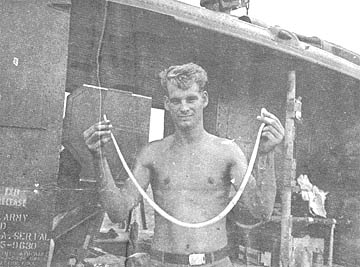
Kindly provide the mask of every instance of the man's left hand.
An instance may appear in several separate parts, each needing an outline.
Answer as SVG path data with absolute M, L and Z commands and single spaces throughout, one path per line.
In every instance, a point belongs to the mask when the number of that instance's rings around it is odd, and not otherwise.
M 261 116 L 256 117 L 260 122 L 265 123 L 265 126 L 262 132 L 262 139 L 260 145 L 259 152 L 262 153 L 267 153 L 273 150 L 277 145 L 281 143 L 284 138 L 284 135 L 285 131 L 283 126 L 280 121 L 276 116 L 269 112 L 264 108 L 261 111 Z

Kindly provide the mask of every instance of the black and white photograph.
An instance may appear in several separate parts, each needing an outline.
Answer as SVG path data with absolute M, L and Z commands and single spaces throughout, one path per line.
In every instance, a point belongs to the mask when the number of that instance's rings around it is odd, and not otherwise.
M 325 0 L 0 0 L 0 267 L 360 267 L 360 35 L 357 28 L 360 24 L 360 2 Z

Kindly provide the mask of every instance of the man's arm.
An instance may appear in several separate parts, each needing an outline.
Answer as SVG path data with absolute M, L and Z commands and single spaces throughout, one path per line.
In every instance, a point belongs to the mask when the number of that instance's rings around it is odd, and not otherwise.
M 276 192 L 276 180 L 274 166 L 274 152 L 270 152 L 265 154 L 260 154 L 257 159 L 255 167 L 256 180 L 253 175 L 250 178 L 240 199 L 240 202 L 237 206 L 238 208 L 248 210 L 255 219 L 266 220 L 271 216 L 275 200 Z M 231 170 L 231 176 L 236 192 L 238 189 L 243 179 L 247 166 L 247 161 L 245 155 L 234 142 L 232 150 L 235 158 Z
M 242 199 L 241 199 L 245 206 L 255 218 L 266 220 L 271 216 L 275 200 L 276 192 L 276 181 L 274 163 L 274 148 L 282 142 L 285 131 L 279 119 L 273 114 L 262 108 L 261 115 L 256 118 L 261 122 L 266 124 L 263 130 L 255 169 L 256 173 L 256 179 L 251 177 L 244 191 Z M 247 162 L 244 154 L 238 146 L 237 149 L 233 148 L 234 151 L 235 163 L 231 174 L 235 181 L 235 186 L 239 187 L 242 180 L 247 167 Z
M 137 205 L 140 199 L 140 194 L 130 179 L 127 179 L 123 184 L 118 187 L 115 183 L 108 164 L 107 160 L 104 156 L 102 159 L 98 158 L 94 158 L 94 164 L 97 176 L 98 176 L 100 200 L 102 205 L 108 213 L 110 219 L 114 222 L 120 222 L 127 218 L 129 211 Z M 141 165 L 141 163 L 137 163 L 133 173 L 139 183 L 144 190 L 148 187 L 150 179 L 150 172 L 148 168 Z
M 97 178 L 100 197 L 100 201 L 107 212 L 110 218 L 114 222 L 120 222 L 127 218 L 130 210 L 137 205 L 140 198 L 137 189 L 129 179 L 126 180 L 124 184 L 118 187 L 116 185 L 106 158 L 102 155 L 101 150 L 105 144 L 111 140 L 110 133 L 112 127 L 109 121 L 102 121 L 102 122 L 95 124 L 85 131 L 83 135 L 88 148 L 93 156 L 93 162 Z M 146 163 L 146 156 L 148 152 L 148 147 L 146 147 L 137 158 L 133 173 L 140 185 L 145 189 L 147 188 L 150 182 L 150 170 Z

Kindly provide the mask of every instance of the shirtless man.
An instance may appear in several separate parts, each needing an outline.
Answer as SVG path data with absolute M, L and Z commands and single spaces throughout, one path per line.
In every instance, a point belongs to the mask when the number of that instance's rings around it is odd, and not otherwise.
M 175 127 L 175 133 L 159 141 L 152 142 L 144 148 L 138 157 L 133 173 L 140 185 L 145 189 L 151 184 L 155 202 L 169 214 L 182 221 L 192 223 L 202 222 L 211 219 L 220 213 L 229 202 L 229 196 L 232 185 L 236 188 L 240 185 L 247 167 L 247 161 L 244 154 L 235 142 L 209 134 L 203 127 L 203 109 L 208 105 L 208 94 L 204 89 L 207 79 L 207 73 L 198 65 L 190 63 L 180 66 L 173 66 L 160 73 L 161 83 L 166 93 L 164 102 L 165 108 L 170 114 Z M 232 266 L 228 256 L 225 219 L 204 228 L 192 229 L 177 226 L 155 213 L 155 225 L 151 256 L 153 266 L 192 266 L 188 263 L 197 257 L 206 258 L 201 266 Z M 284 130 L 279 120 L 272 114 L 265 110 L 257 119 L 265 124 L 258 163 L 262 165 L 257 181 L 252 176 L 242 196 L 242 202 L 255 217 L 265 219 L 271 215 L 276 191 L 276 184 L 273 168 L 273 148 L 283 140 Z M 111 121 L 103 121 L 94 125 L 84 132 L 84 139 L 93 156 L 95 168 L 98 172 L 101 200 L 112 221 L 123 221 L 139 200 L 139 193 L 129 178 L 123 187 L 117 188 L 112 177 L 106 158 L 100 156 L 100 148 L 110 140 Z M 204 254 L 196 256 L 188 256 L 193 253 Z

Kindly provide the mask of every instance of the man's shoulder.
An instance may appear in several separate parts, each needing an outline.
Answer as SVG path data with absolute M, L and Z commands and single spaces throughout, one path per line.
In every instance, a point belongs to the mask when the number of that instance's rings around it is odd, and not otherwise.
M 144 147 L 142 151 L 142 155 L 146 157 L 152 157 L 152 158 L 158 155 L 160 155 L 165 151 L 167 150 L 170 145 L 171 141 L 172 143 L 173 138 L 172 136 L 168 136 L 163 139 L 153 141 L 149 143 Z
M 235 140 L 231 139 L 224 138 L 213 135 L 209 135 L 209 140 L 211 140 L 211 144 L 217 147 L 218 148 L 228 149 L 233 147 L 237 147 Z
M 219 153 L 223 153 L 227 158 L 232 159 L 240 157 L 244 157 L 244 154 L 242 150 L 235 141 L 234 139 L 229 139 L 220 137 L 213 135 L 211 137 L 213 146 L 218 152 Z
M 173 135 L 168 135 L 170 136 L 165 137 L 162 139 L 153 141 L 148 144 L 148 148 L 154 151 L 157 151 L 167 149 L 173 141 L 174 139 Z

